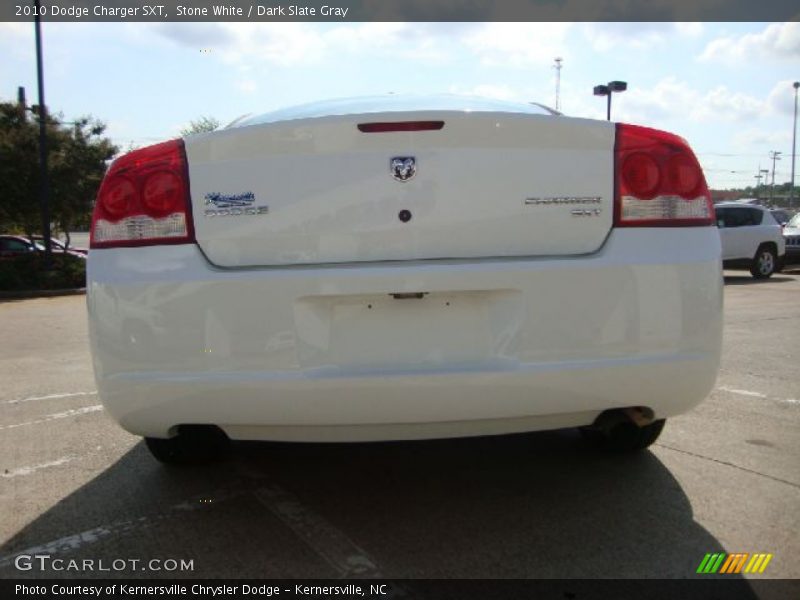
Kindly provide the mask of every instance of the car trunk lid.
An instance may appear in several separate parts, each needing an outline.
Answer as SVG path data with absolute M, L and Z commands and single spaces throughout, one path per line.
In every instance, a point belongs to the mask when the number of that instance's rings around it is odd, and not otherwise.
M 591 253 L 601 247 L 613 223 L 613 123 L 543 114 L 433 110 L 332 115 L 263 123 L 186 138 L 192 203 L 197 242 L 211 262 L 222 267 L 243 267 L 431 259 L 530 256 L 567 256 Z M 441 127 L 365 128 L 364 124 L 442 123 Z

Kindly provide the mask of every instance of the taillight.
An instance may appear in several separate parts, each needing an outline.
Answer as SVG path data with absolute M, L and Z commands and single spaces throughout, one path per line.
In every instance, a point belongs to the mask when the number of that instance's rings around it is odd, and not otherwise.
M 190 202 L 187 164 L 183 141 L 179 139 L 158 144 L 130 152 L 114 161 L 101 184 L 93 214 L 90 238 L 90 248 L 98 248 L 188 243 L 195 242 Z
M 361 123 L 357 125 L 359 131 L 367 133 L 407 132 L 441 130 L 444 126 L 444 121 L 404 121 L 400 122 L 383 122 Z
M 675 226 L 705 226 L 714 224 L 713 204 L 700 165 L 685 140 L 667 132 L 632 125 L 618 124 L 616 134 L 615 159 L 615 226 L 645 226 L 652 227 Z

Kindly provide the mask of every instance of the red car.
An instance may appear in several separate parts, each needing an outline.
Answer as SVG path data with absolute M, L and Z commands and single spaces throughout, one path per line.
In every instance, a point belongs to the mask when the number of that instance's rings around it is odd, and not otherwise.
M 65 249 L 65 244 L 57 239 L 51 238 L 51 249 L 55 252 L 63 252 Z M 84 256 L 88 255 L 88 249 L 70 246 L 66 252 L 78 255 L 79 254 Z M 44 238 L 40 236 L 33 236 L 33 241 L 44 250 Z
M 34 236 L 32 240 L 24 236 L 10 235 L 0 235 L 0 258 L 11 258 L 37 251 L 44 251 L 44 247 L 43 238 Z M 71 248 L 65 252 L 71 255 L 85 259 L 88 252 L 87 250 Z M 59 241 L 51 238 L 51 248 L 53 252 L 64 252 L 66 247 Z

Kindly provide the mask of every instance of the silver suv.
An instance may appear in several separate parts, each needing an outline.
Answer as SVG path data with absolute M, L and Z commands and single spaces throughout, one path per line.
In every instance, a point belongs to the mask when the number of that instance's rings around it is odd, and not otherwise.
M 769 211 L 761 206 L 732 202 L 716 204 L 715 208 L 716 218 L 722 244 L 723 267 L 728 268 L 748 268 L 755 279 L 769 278 L 774 272 L 779 271 L 785 255 L 785 243 L 780 226 Z

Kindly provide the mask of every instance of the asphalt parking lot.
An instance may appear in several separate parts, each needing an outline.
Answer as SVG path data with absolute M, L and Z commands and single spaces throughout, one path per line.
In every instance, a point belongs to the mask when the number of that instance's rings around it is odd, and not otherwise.
M 800 270 L 757 283 L 745 272 L 726 272 L 724 354 L 717 386 L 706 402 L 689 414 L 670 420 L 653 450 L 636 456 L 598 455 L 571 430 L 481 439 L 384 444 L 312 445 L 238 443 L 230 460 L 211 465 L 168 469 L 153 460 L 141 441 L 120 429 L 103 411 L 96 394 L 87 343 L 85 297 L 78 296 L 0 302 L 0 515 L 0 577 L 92 577 L 92 572 L 19 571 L 13 558 L 19 554 L 50 554 L 53 558 L 193 561 L 191 571 L 141 571 L 141 564 L 96 576 L 322 578 L 349 576 L 404 578 L 692 577 L 706 552 L 763 552 L 775 555 L 762 577 L 800 578 L 800 343 Z

